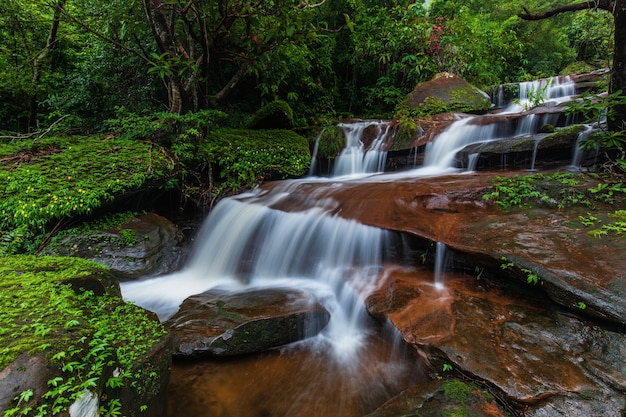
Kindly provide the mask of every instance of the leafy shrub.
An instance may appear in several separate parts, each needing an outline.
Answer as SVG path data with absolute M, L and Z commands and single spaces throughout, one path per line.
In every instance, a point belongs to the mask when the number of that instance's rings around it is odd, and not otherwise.
M 4 278 L 0 282 L 0 368 L 4 368 L 24 352 L 44 355 L 57 375 L 47 382 L 48 388 L 34 405 L 29 402 L 34 393 L 26 384 L 22 393 L 16 393 L 13 407 L 4 411 L 3 417 L 20 415 L 31 416 L 65 415 L 70 405 L 87 390 L 100 395 L 104 389 L 126 386 L 144 386 L 148 382 L 153 383 L 160 376 L 144 365 L 141 370 L 133 372 L 135 362 L 146 355 L 165 333 L 161 325 L 142 309 L 131 304 L 124 303 L 115 290 L 109 287 L 105 294 L 97 295 L 90 291 L 75 291 L 68 282 L 75 278 L 102 277 L 104 283 L 114 281 L 105 267 L 83 259 L 27 256 L 0 256 L 0 275 Z M 121 407 L 120 399 L 100 397 L 100 415 L 107 416 L 119 415 L 109 411 Z M 115 367 L 121 372 L 117 375 L 110 373 Z
M 254 186 L 266 177 L 285 178 L 289 176 L 300 176 L 306 171 L 310 162 L 310 154 L 307 140 L 294 132 L 286 130 L 247 130 L 224 129 L 211 133 L 200 145 L 200 151 L 201 155 L 214 163 L 221 179 L 215 190 L 219 193 L 227 189 L 235 191 Z
M 248 129 L 289 129 L 294 125 L 293 112 L 288 103 L 282 100 L 276 100 L 264 106 L 254 114 L 248 124 Z

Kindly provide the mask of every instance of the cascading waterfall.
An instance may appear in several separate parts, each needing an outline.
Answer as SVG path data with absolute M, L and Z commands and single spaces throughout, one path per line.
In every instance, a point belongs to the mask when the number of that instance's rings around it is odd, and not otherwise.
M 346 137 L 346 145 L 340 154 L 335 160 L 333 176 L 342 176 L 366 173 L 371 173 L 382 172 L 384 169 L 387 153 L 384 147 L 391 134 L 393 134 L 393 130 L 388 122 L 370 120 L 351 123 L 342 123 L 338 125 L 343 130 Z M 376 128 L 376 137 L 367 149 L 362 140 L 364 131 L 373 126 Z
M 352 221 L 325 214 L 323 208 L 315 208 L 300 212 L 285 212 L 270 208 L 267 201 L 259 204 L 263 196 L 248 194 L 236 198 L 226 199 L 219 203 L 204 224 L 198 236 L 198 243 L 187 267 L 180 273 L 141 282 L 123 284 L 124 297 L 158 314 L 163 321 L 176 312 L 180 303 L 187 297 L 216 287 L 236 290 L 246 288 L 287 286 L 307 289 L 324 304 L 331 313 L 331 322 L 322 335 L 344 358 L 350 358 L 367 334 L 364 324 L 366 315 L 362 298 L 374 289 L 381 269 L 381 251 L 388 232 Z M 280 195 L 271 202 L 280 201 Z
M 189 264 L 181 272 L 137 282 L 122 283 L 122 292 L 126 299 L 155 312 L 164 320 L 174 314 L 185 297 L 216 288 L 238 291 L 253 288 L 291 287 L 307 291 L 331 313 L 330 323 L 321 333 L 302 342 L 316 357 L 321 352 L 328 352 L 336 368 L 348 375 L 344 384 L 363 385 L 362 376 L 352 375 L 367 349 L 371 322 L 364 305 L 364 298 L 375 289 L 383 273 L 383 252 L 393 235 L 388 232 L 336 216 L 340 209 L 336 202 L 322 195 L 311 195 L 315 200 L 312 208 L 296 211 L 283 211 L 275 208 L 289 199 L 289 182 L 268 191 L 257 191 L 222 200 L 213 210 L 201 228 Z M 401 175 L 436 175 L 450 170 L 454 165 L 456 152 L 472 143 L 493 140 L 509 136 L 535 133 L 538 126 L 549 122 L 551 116 L 524 116 L 513 133 L 487 114 L 487 121 L 476 122 L 476 117 L 465 117 L 455 122 L 425 148 L 424 167 Z M 383 172 L 386 159 L 385 143 L 394 132 L 389 123 L 381 121 L 364 121 L 340 125 L 346 136 L 346 146 L 335 162 L 332 179 L 311 178 L 307 181 L 344 181 L 357 174 Z M 565 79 L 543 83 L 520 86 L 520 100 L 530 100 L 528 91 L 541 91 L 551 99 L 573 94 Z M 435 256 L 434 285 L 443 289 L 447 245 L 437 242 Z M 397 362 L 367 357 L 366 369 L 388 369 L 404 366 Z M 366 150 L 362 138 L 364 130 L 376 128 L 376 138 Z M 377 386 L 393 385 L 394 375 L 375 375 Z M 290 410 L 289 416 L 309 415 Z M 306 368 L 316 368 L 317 364 L 307 361 Z M 377 390 L 366 385 L 365 391 Z M 337 380 L 330 380 L 326 385 L 335 384 Z M 387 173 L 385 178 L 394 178 Z M 513 111 L 511 106 L 505 111 Z
M 550 99 L 559 101 L 566 100 L 575 93 L 575 86 L 569 77 L 555 77 L 553 78 L 520 84 L 520 94 L 518 102 L 511 104 L 504 110 L 493 115 L 475 116 L 465 117 L 453 123 L 432 142 L 426 146 L 424 164 L 425 166 L 441 170 L 454 167 L 456 154 L 466 146 L 475 143 L 492 141 L 510 137 L 534 134 L 542 126 L 548 124 L 554 124 L 559 116 L 554 114 L 529 114 L 520 116 L 515 131 L 508 130 L 508 123 L 501 122 L 497 115 L 520 113 L 525 110 L 532 97 L 532 92 L 536 91 L 541 94 L 544 100 Z

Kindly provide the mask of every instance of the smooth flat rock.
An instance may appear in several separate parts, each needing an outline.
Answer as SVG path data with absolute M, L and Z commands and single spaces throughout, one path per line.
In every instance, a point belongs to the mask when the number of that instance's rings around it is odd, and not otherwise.
M 483 286 L 475 277 L 450 274 L 443 290 L 435 288 L 427 273 L 401 271 L 393 274 L 388 282 L 368 299 L 368 310 L 374 315 L 387 317 L 402 333 L 405 340 L 429 357 L 432 377 L 445 376 L 443 366 L 487 384 L 527 416 L 622 416 L 626 408 L 626 370 L 623 361 L 626 356 L 626 335 L 599 326 L 581 317 L 572 314 L 523 289 Z M 412 294 L 412 298 L 393 300 L 397 292 Z M 393 285 L 394 291 L 386 290 L 387 285 Z
M 287 288 L 266 288 L 233 292 L 215 289 L 187 298 L 177 313 L 164 323 L 175 338 L 175 355 L 198 357 L 215 355 L 220 356 L 237 355 L 262 351 L 297 341 L 316 334 L 325 327 L 331 315 L 319 302 L 306 292 Z

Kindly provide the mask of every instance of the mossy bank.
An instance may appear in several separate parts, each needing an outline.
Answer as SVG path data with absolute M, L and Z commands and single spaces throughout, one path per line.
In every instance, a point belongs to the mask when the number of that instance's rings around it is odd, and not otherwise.
M 0 370 L 0 412 L 3 417 L 19 415 L 32 416 L 57 415 L 66 412 L 79 399 L 91 401 L 102 416 L 132 415 L 155 416 L 161 415 L 161 405 L 171 366 L 171 346 L 169 337 L 154 315 L 121 299 L 118 284 L 106 267 L 78 258 L 19 256 L 0 256 Z

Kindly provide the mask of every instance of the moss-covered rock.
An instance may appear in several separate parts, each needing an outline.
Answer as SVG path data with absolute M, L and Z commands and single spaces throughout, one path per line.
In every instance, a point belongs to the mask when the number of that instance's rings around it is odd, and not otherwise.
M 247 127 L 250 129 L 288 129 L 292 128 L 294 124 L 293 117 L 293 111 L 287 102 L 280 100 L 276 100 L 260 108 L 251 118 Z
M 221 129 L 211 133 L 200 145 L 200 153 L 202 157 L 212 161 L 221 178 L 219 186 L 222 189 L 229 188 L 235 190 L 253 186 L 267 178 L 283 179 L 289 177 L 297 177 L 303 175 L 309 167 L 311 157 L 307 139 L 292 131 L 286 130 L 256 130 L 234 129 Z
M 497 404 L 494 397 L 486 390 L 482 389 L 475 384 L 461 381 L 456 379 L 449 380 L 438 380 L 425 384 L 420 384 L 406 391 L 389 401 L 367 417 L 381 417 L 416 416 L 425 417 L 429 416 L 482 417 L 502 417 L 506 415 L 503 408 Z
M 169 376 L 172 349 L 169 337 L 154 315 L 121 299 L 117 282 L 107 268 L 95 263 L 78 258 L 19 256 L 0 256 L 0 370 L 0 411 L 4 416 L 23 415 L 56 415 L 64 413 L 78 400 L 93 400 L 91 406 L 111 410 L 117 410 L 128 416 L 160 416 L 163 412 L 162 403 Z
M 182 257 L 182 248 L 179 244 L 183 235 L 171 221 L 154 213 L 142 213 L 124 212 L 109 215 L 62 232 L 55 236 L 46 247 L 43 254 L 61 256 L 73 256 L 92 260 L 108 267 L 119 279 L 130 279 L 167 273 L 180 267 Z
M 91 214 L 100 207 L 123 195 L 163 183 L 175 174 L 175 165 L 160 146 L 151 143 L 98 136 L 90 137 L 55 137 L 4 144 L 0 147 L 0 253 L 34 253 L 53 227 L 68 218 Z
M 461 78 L 453 74 L 447 73 L 437 74 L 432 80 L 417 85 L 404 99 L 402 106 L 411 108 L 421 116 L 455 111 L 468 112 L 481 111 L 488 110 L 492 105 L 489 95 L 468 83 Z

